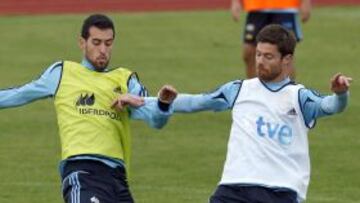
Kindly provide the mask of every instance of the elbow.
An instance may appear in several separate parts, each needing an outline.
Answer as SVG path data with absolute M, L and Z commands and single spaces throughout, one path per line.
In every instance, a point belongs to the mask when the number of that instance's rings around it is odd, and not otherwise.
M 166 124 L 150 124 L 150 128 L 151 127 L 158 130 L 162 129 L 165 125 Z
M 167 120 L 169 119 L 157 119 L 153 121 L 154 122 L 149 123 L 150 127 L 154 128 L 155 129 L 161 129 L 167 124 Z
M 150 126 L 153 128 L 159 130 L 163 128 L 165 126 L 163 125 L 152 125 L 154 126 Z
M 346 107 L 346 105 L 343 106 L 338 109 L 337 109 L 336 113 L 340 113 L 344 111 L 345 111 Z

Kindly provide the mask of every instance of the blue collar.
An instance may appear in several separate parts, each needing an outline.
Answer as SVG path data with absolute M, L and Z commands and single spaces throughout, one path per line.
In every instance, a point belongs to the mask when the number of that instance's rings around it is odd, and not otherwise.
M 279 82 L 265 82 L 260 80 L 265 87 L 271 91 L 278 91 L 289 84 L 292 83 L 292 82 L 289 77 L 288 77 L 283 80 Z
M 95 67 L 92 65 L 94 64 L 92 64 L 84 57 L 81 63 L 81 64 L 90 70 L 95 71 L 96 71 Z M 108 68 L 106 68 L 101 72 L 107 72 L 108 70 Z

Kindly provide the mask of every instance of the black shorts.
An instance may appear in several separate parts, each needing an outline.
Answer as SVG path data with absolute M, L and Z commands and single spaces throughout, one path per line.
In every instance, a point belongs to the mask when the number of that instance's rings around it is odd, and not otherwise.
M 219 185 L 216 190 L 214 194 L 210 197 L 210 203 L 298 203 L 297 199 L 297 195 L 294 191 L 286 189 L 274 189 L 258 186 L 253 186 L 231 185 Z
M 98 161 L 86 160 L 78 160 L 74 161 L 70 161 L 65 165 L 63 174 L 62 175 L 62 189 L 64 201 L 67 203 L 133 203 L 134 201 L 128 187 L 125 170 L 124 167 L 112 168 Z
M 272 24 L 279 24 L 287 28 L 288 29 L 293 31 L 298 41 L 302 40 L 302 35 L 299 21 L 297 15 L 297 13 L 293 13 L 273 12 L 249 12 L 247 15 L 245 26 L 243 39 L 245 43 L 249 43 L 254 44 L 256 43 L 256 37 L 260 30 L 267 25 Z

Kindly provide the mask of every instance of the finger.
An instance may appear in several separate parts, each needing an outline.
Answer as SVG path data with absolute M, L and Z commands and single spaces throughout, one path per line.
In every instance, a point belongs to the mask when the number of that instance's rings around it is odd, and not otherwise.
M 135 96 L 131 96 L 130 99 L 132 104 L 137 105 L 142 105 L 144 102 L 144 98 L 142 97 Z
M 344 78 L 345 82 L 345 84 L 348 88 L 349 87 L 351 82 L 352 82 L 352 78 L 348 77 L 346 77 Z
M 118 104 L 118 100 L 117 99 L 113 101 L 111 105 L 111 108 L 113 108 Z
M 123 109 L 123 105 L 121 101 L 119 102 L 117 102 L 117 103 L 114 107 L 115 110 L 118 111 L 122 111 Z
M 352 78 L 344 76 L 345 75 L 341 75 L 340 77 L 339 75 L 338 81 L 337 79 L 339 85 L 344 85 L 348 87 L 350 86 L 350 82 L 352 81 Z
M 337 81 L 342 74 L 340 73 L 336 73 L 332 78 L 332 82 L 337 82 Z
M 171 95 L 175 92 L 177 91 L 173 88 L 169 86 L 168 87 L 164 87 L 163 91 L 161 92 L 167 95 Z
M 170 91 L 173 92 L 177 92 L 177 91 L 174 87 L 170 85 L 166 85 L 165 88 Z
M 172 102 L 177 95 L 177 90 L 173 87 L 169 85 L 166 85 L 160 90 L 159 95 L 160 100 L 162 100 L 168 102 Z
M 143 105 L 144 103 L 144 98 L 132 95 L 127 95 L 129 96 L 125 99 L 127 100 L 122 101 L 125 103 L 123 104 L 130 105 L 133 107 L 138 107 Z
M 118 102 L 118 103 L 115 107 L 116 110 L 118 111 L 122 111 L 124 107 L 123 103 L 122 102 Z
M 339 85 L 345 85 L 345 80 L 344 76 L 341 75 L 336 79 L 336 83 Z
M 144 105 L 145 101 L 144 103 L 144 99 L 136 99 L 136 101 L 135 99 L 131 105 L 137 107 Z

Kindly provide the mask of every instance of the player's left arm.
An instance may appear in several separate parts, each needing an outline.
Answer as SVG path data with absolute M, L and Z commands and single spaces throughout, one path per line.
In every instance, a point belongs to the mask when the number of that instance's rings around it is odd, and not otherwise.
M 346 108 L 348 101 L 349 94 L 348 90 L 350 86 L 352 79 L 339 73 L 334 75 L 331 81 L 331 89 L 334 94 L 326 96 L 322 96 L 318 93 L 312 90 L 306 89 L 301 89 L 299 93 L 300 99 L 300 104 L 303 110 L 303 113 L 306 124 L 310 125 L 312 123 L 318 118 L 325 116 L 333 115 L 333 114 L 342 112 Z
M 311 9 L 312 5 L 311 4 L 311 0 L 301 0 L 300 9 L 299 7 L 302 22 L 305 23 L 310 19 L 311 13 Z
M 112 106 L 119 111 L 123 110 L 127 106 L 130 112 L 130 118 L 138 120 L 144 120 L 150 126 L 154 128 L 162 128 L 167 122 L 169 118 L 173 112 L 172 103 L 175 98 L 177 94 L 176 90 L 173 87 L 166 85 L 161 88 L 158 94 L 158 97 L 149 97 L 148 91 L 146 89 L 140 82 L 136 75 L 132 75 L 128 83 L 128 94 L 120 95 L 114 102 Z

